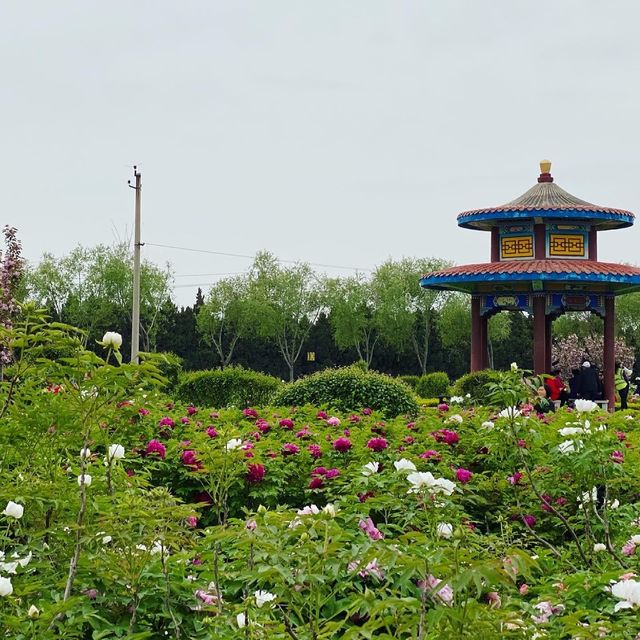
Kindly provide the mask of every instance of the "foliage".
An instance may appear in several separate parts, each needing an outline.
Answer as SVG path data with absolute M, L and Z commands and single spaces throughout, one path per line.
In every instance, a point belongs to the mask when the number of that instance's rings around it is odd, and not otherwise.
M 404 383 L 410 387 L 415 391 L 419 380 L 420 380 L 420 376 L 414 375 L 402 375 L 397 377 Z
M 424 398 L 438 398 L 449 394 L 450 381 L 447 372 L 433 372 L 428 374 L 421 376 L 415 388 L 418 395 Z
M 9 330 L 12 325 L 12 321 L 18 309 L 18 304 L 16 298 L 17 289 L 23 274 L 24 266 L 21 256 L 21 244 L 17 237 L 17 229 L 5 225 L 3 232 L 6 247 L 4 253 L 0 252 L 0 324 Z M 0 340 L 0 367 L 9 363 L 12 358 L 11 351 L 5 343 Z
M 161 388 L 168 393 L 172 393 L 178 385 L 183 369 L 183 359 L 172 353 L 166 353 L 156 352 L 152 353 L 144 352 L 140 352 L 140 357 L 143 361 L 153 363 L 166 381 Z
M 176 390 L 175 396 L 183 402 L 219 408 L 232 405 L 239 406 L 245 406 L 249 404 L 267 404 L 281 384 L 278 379 L 265 374 L 244 369 L 240 367 L 229 367 L 223 370 L 208 370 L 192 372 L 184 374 Z
M 272 400 L 275 405 L 294 406 L 309 404 L 327 406 L 344 411 L 361 409 L 363 407 L 381 411 L 390 417 L 405 413 L 415 413 L 418 408 L 411 389 L 401 382 L 383 374 L 371 371 L 365 372 L 355 366 L 338 369 L 328 369 L 299 380 L 281 389 Z
M 468 393 L 472 401 L 480 403 L 486 403 L 488 396 L 487 385 L 496 381 L 499 377 L 498 372 L 490 369 L 473 372 L 464 375 L 457 380 L 454 385 L 454 394 L 459 396 L 466 397 Z

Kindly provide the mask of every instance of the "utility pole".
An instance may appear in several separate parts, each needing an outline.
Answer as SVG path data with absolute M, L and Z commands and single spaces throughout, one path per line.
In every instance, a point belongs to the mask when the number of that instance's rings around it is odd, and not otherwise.
M 131 181 L 128 181 L 130 187 L 135 189 L 135 212 L 134 235 L 134 253 L 133 276 L 133 294 L 132 317 L 131 344 L 131 363 L 138 363 L 139 343 L 140 313 L 140 249 L 142 245 L 140 241 L 141 192 L 141 172 L 137 170 L 137 166 L 134 167 L 135 186 L 131 185 Z

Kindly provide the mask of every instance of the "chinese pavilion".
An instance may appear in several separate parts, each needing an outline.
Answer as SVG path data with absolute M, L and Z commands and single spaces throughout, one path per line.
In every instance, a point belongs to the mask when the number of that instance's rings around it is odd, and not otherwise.
M 459 227 L 491 232 L 491 262 L 458 266 L 426 274 L 419 283 L 426 289 L 455 290 L 471 294 L 471 372 L 487 367 L 487 321 L 490 316 L 501 311 L 520 310 L 532 315 L 534 332 L 533 359 L 535 373 L 549 373 L 551 368 L 551 323 L 555 318 L 568 311 L 591 311 L 604 319 L 604 397 L 609 400 L 609 408 L 614 407 L 614 352 L 615 296 L 640 290 L 640 269 L 625 265 L 601 262 L 597 258 L 597 235 L 599 231 L 624 228 L 633 225 L 634 215 L 628 211 L 595 205 L 571 195 L 556 184 L 550 173 L 551 162 L 542 160 L 537 184 L 515 200 L 501 206 L 462 212 L 457 217 Z

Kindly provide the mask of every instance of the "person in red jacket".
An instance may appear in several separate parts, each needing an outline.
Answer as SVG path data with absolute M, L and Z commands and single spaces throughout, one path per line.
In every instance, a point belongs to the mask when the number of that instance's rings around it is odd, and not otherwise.
M 568 393 L 566 385 L 560 375 L 560 369 L 555 369 L 550 373 L 553 377 L 547 380 L 546 383 L 550 390 L 550 395 L 549 399 L 552 401 L 560 400 L 563 406 L 566 402 L 568 395 Z

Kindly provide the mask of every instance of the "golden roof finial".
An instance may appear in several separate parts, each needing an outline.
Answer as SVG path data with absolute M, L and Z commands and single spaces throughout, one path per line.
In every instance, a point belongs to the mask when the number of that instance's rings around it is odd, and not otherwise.
M 550 160 L 541 160 L 539 164 L 541 173 L 550 173 L 551 165 L 552 164 Z

